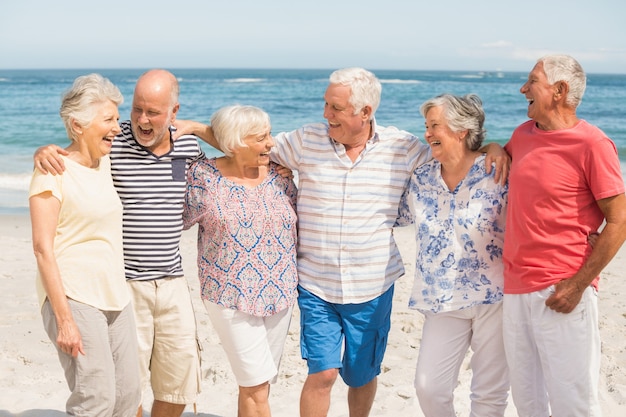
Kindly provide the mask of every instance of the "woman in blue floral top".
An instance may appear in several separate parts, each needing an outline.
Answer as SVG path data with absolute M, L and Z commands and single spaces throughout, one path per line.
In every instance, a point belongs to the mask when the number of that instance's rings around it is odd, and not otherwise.
M 296 189 L 293 181 L 278 174 L 276 164 L 270 162 L 269 153 L 274 144 L 270 131 L 271 127 L 268 114 L 256 107 L 235 105 L 220 109 L 210 118 L 213 132 L 225 156 L 211 159 L 202 159 L 192 164 L 187 175 L 188 185 L 183 216 L 185 228 L 198 224 L 198 266 L 202 298 L 211 321 L 225 350 L 239 387 L 238 416 L 269 416 L 269 383 L 275 381 L 297 294 L 296 244 L 297 240 L 295 201 Z
M 415 379 L 416 391 L 424 416 L 454 417 L 453 395 L 460 368 L 468 349 L 472 348 L 471 416 L 492 417 L 503 416 L 507 404 L 509 381 L 502 336 L 503 265 L 502 252 L 508 187 L 497 183 L 485 170 L 484 155 L 478 151 L 485 136 L 483 127 L 485 115 L 479 97 L 472 94 L 462 97 L 445 94 L 424 102 L 420 110 L 425 119 L 425 138 L 431 148 L 434 159 L 414 171 L 400 204 L 399 225 L 415 223 L 417 248 L 416 274 L 408 307 L 419 310 L 425 317 Z

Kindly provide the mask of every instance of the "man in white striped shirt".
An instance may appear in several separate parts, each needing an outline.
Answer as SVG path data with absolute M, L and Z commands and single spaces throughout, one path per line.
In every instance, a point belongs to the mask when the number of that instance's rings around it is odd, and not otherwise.
M 302 390 L 299 415 L 306 417 L 326 416 L 329 410 L 331 390 L 339 373 L 349 387 L 348 400 L 351 417 L 368 417 L 376 393 L 377 379 L 385 350 L 389 331 L 394 281 L 405 273 L 402 260 L 393 236 L 393 226 L 397 217 L 400 198 L 411 174 L 416 167 L 432 159 L 429 148 L 410 133 L 377 125 L 374 116 L 380 101 L 381 84 L 373 74 L 361 68 L 349 68 L 334 71 L 325 95 L 324 123 L 309 124 L 297 130 L 275 136 L 271 159 L 299 174 L 297 207 L 299 231 L 298 256 L 299 290 L 299 306 L 301 314 L 301 352 L 309 368 L 309 374 Z M 217 146 L 209 126 L 192 122 L 179 128 L 185 131 L 192 131 L 213 146 Z M 489 170 L 494 157 L 501 166 L 507 158 L 499 145 L 490 147 Z
M 149 70 L 139 78 L 135 87 L 130 121 L 121 122 L 122 132 L 115 138 L 110 156 L 113 182 L 123 205 L 123 247 L 126 279 L 131 290 L 137 326 L 141 380 L 145 387 L 150 379 L 154 399 L 150 417 L 180 417 L 187 404 L 195 403 L 201 384 L 200 358 L 195 319 L 190 292 L 182 270 L 182 263 L 179 247 L 182 230 L 182 215 L 186 181 L 186 171 L 192 161 L 204 155 L 195 136 L 185 135 L 172 142 L 169 128 L 174 123 L 179 106 L 178 100 L 179 90 L 178 82 L 173 74 L 164 70 Z M 63 171 L 62 161 L 56 159 L 57 152 L 64 154 L 63 148 L 50 145 L 36 152 L 35 163 L 39 169 L 55 174 Z M 137 416 L 143 415 L 140 405 Z

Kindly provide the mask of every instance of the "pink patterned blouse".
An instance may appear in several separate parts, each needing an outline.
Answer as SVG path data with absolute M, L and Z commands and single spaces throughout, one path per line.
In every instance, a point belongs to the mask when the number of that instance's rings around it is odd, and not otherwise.
M 297 278 L 296 247 L 297 243 L 296 188 L 293 181 L 278 175 L 275 163 L 270 164 L 268 176 L 262 183 L 253 188 L 248 188 L 224 178 L 216 167 L 214 158 L 205 158 L 193 163 L 188 170 L 183 220 L 185 230 L 198 223 L 198 265 L 202 299 L 255 316 L 269 316 L 294 305 L 297 297 Z

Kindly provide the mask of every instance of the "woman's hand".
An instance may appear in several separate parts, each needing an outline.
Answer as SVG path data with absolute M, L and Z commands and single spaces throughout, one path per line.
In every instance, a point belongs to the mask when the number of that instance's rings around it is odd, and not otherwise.
M 74 320 L 68 320 L 62 323 L 57 323 L 58 329 L 58 333 L 56 343 L 63 352 L 72 356 L 73 357 L 77 357 L 79 353 L 85 355 L 83 347 L 81 334 Z

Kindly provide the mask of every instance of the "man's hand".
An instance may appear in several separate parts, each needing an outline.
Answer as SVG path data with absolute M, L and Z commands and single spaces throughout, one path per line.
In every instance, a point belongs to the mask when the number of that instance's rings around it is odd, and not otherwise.
M 507 182 L 511 164 L 511 158 L 507 152 L 505 151 L 503 147 L 496 143 L 491 143 L 484 146 L 482 150 L 486 152 L 485 165 L 487 173 L 491 173 L 492 165 L 495 161 L 495 169 L 496 169 L 494 177 L 495 181 L 503 185 Z
M 206 126 L 198 122 L 190 120 L 182 120 L 176 119 L 172 125 L 176 128 L 172 132 L 172 138 L 174 141 L 184 135 L 192 135 L 201 136 L 202 132 Z
M 278 165 L 276 169 L 277 173 L 282 177 L 287 178 L 293 180 L 294 176 L 292 170 L 291 170 L 288 168 L 281 165 Z
M 65 168 L 63 160 L 60 155 L 66 156 L 70 154 L 64 149 L 56 145 L 49 145 L 43 146 L 37 149 L 34 155 L 34 166 L 44 174 L 60 175 L 64 172 Z
M 571 312 L 577 306 L 581 299 L 586 287 L 581 288 L 575 280 L 571 278 L 562 281 L 555 285 L 555 292 L 548 297 L 545 302 L 546 306 L 555 311 L 566 314 Z

